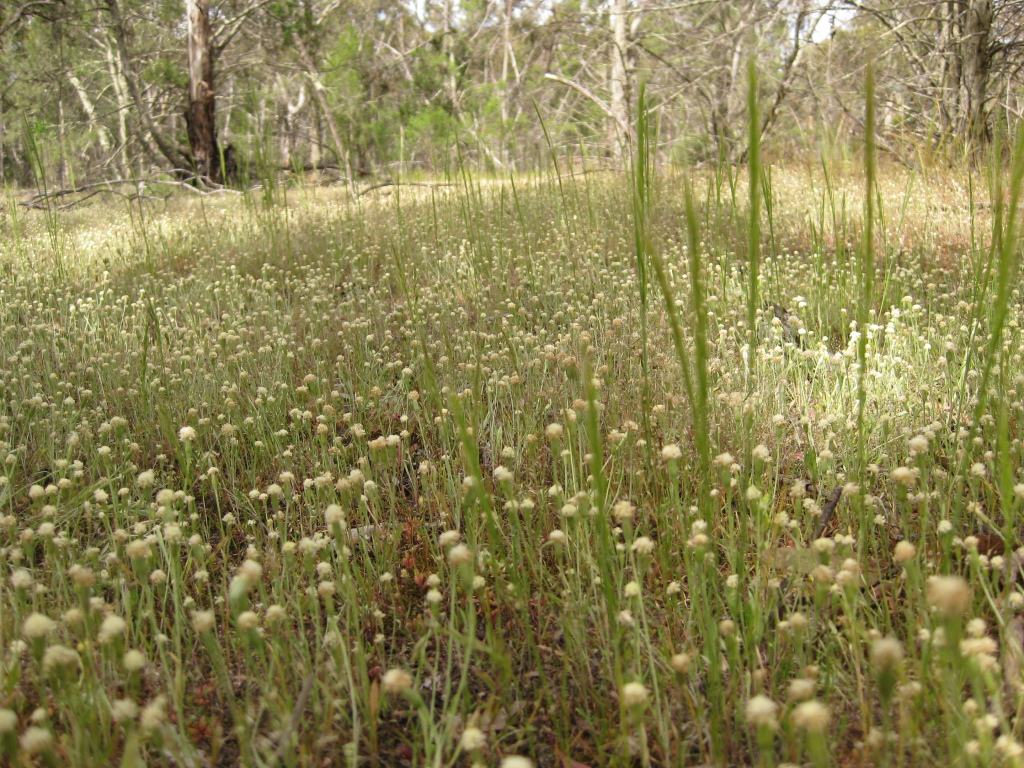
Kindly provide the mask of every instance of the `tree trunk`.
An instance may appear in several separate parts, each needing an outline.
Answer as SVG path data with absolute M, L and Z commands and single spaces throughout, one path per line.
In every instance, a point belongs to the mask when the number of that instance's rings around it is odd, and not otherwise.
M 187 27 L 188 95 L 185 117 L 192 164 L 194 172 L 219 184 L 223 179 L 219 149 L 217 144 L 215 116 L 214 65 L 213 38 L 209 18 L 209 0 L 186 0 Z
M 509 149 L 507 139 L 507 133 L 509 126 L 509 87 L 508 82 L 510 59 L 513 54 L 510 31 L 513 6 L 513 0 L 506 0 L 502 23 L 503 27 L 502 36 L 502 47 L 503 51 L 500 94 L 502 145 L 501 149 L 504 162 L 507 166 L 509 160 Z
M 57 104 L 58 122 L 58 160 L 57 177 L 59 188 L 63 189 L 66 185 L 65 178 L 67 171 L 67 160 L 65 152 L 65 133 L 66 135 L 63 100 L 63 95 L 61 90 L 58 86 Z
M 321 165 L 321 150 L 324 138 L 323 133 L 321 110 L 318 101 L 315 99 L 311 101 L 311 113 L 312 117 L 311 124 L 310 159 L 310 164 L 314 170 L 314 173 L 318 173 Z
M 942 57 L 939 98 L 941 131 L 943 136 L 954 129 L 956 119 L 959 113 L 959 102 L 962 64 L 960 46 L 960 15 L 957 7 L 959 0 L 945 0 L 939 8 L 940 18 L 940 28 L 938 44 Z
M 127 117 L 130 107 L 128 92 L 124 77 L 120 69 L 114 53 L 113 46 L 109 37 L 97 42 L 97 46 L 102 41 L 107 64 L 108 71 L 116 101 L 118 120 L 118 145 L 116 153 L 119 172 L 122 178 L 126 177 L 129 160 Z
M 141 94 L 127 47 L 125 26 L 121 14 L 118 0 L 107 0 L 107 6 L 110 14 L 114 36 L 120 61 L 121 73 L 146 132 L 153 139 L 162 155 L 176 167 L 182 154 L 158 132 L 150 111 Z M 144 134 L 140 133 L 139 138 L 144 150 L 152 154 Z
M 963 72 L 961 89 L 962 127 L 970 149 L 975 150 L 986 142 L 989 134 L 985 108 L 991 60 L 989 46 L 993 17 L 993 5 L 991 0 L 971 0 L 966 10 L 963 26 L 962 51 Z
M 85 112 L 89 129 L 96 131 L 97 139 L 104 156 L 108 155 L 111 149 L 111 139 L 107 129 L 97 118 L 95 107 L 81 80 L 74 74 L 69 74 L 67 80 L 73 86 Z
M 326 88 L 321 79 L 319 69 L 309 50 L 300 36 L 296 35 L 295 42 L 300 61 L 311 84 L 321 112 L 330 132 L 337 161 L 340 167 L 347 156 L 340 134 L 335 117 L 330 107 L 326 94 Z
M 457 120 L 462 121 L 463 117 L 457 74 L 458 68 L 454 52 L 455 37 L 457 33 L 454 23 L 454 15 L 453 0 L 444 0 L 443 19 L 444 32 L 441 42 L 443 51 L 447 64 L 445 82 L 451 115 Z M 371 80 L 370 88 L 371 96 L 373 92 L 373 83 Z
M 610 15 L 610 24 L 613 40 L 610 59 L 610 109 L 614 117 L 610 122 L 609 133 L 613 140 L 613 150 L 618 157 L 622 157 L 629 136 L 622 131 L 622 126 L 629 124 L 630 106 L 630 92 L 629 75 L 626 64 L 628 42 L 626 13 L 627 9 L 627 0 L 612 0 Z

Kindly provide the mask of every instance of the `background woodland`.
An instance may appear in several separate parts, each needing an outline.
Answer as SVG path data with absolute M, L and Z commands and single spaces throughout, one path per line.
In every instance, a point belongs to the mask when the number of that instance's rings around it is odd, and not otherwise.
M 863 68 L 872 61 L 878 70 L 878 147 L 901 162 L 952 161 L 974 153 L 1020 115 L 1024 3 L 977 0 L 894 2 L 887 0 L 607 0 L 292 0 L 4 0 L 0 5 L 0 178 L 8 185 L 65 187 L 117 179 L 141 180 L 167 171 L 208 184 L 263 176 L 267 171 L 320 172 L 327 178 L 393 177 L 396 173 L 441 173 L 459 161 L 480 172 L 504 175 L 543 167 L 554 151 L 614 164 L 629 144 L 639 84 L 645 82 L 662 156 L 668 161 L 743 160 L 746 150 L 746 62 L 758 64 L 762 140 L 771 158 L 805 150 L 843 153 L 851 137 L 863 135 Z

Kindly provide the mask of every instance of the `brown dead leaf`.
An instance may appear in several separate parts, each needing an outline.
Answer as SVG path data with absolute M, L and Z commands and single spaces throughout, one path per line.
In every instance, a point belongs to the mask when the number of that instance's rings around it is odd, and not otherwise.
M 380 684 L 379 680 L 373 680 L 370 685 L 369 698 L 369 707 L 371 715 L 371 718 L 376 719 L 377 713 L 379 709 L 380 695 Z
M 1007 625 L 1001 650 L 1001 659 L 1005 685 L 1012 690 L 1019 690 L 1024 680 L 1021 675 L 1024 668 L 1024 615 L 1018 615 Z

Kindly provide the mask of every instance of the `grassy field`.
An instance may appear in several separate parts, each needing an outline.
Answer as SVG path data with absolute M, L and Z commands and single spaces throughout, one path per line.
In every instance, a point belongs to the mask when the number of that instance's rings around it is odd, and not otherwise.
M 1024 379 L 1013 178 L 886 169 L 878 174 L 870 242 L 865 238 L 864 179 L 858 169 L 827 163 L 769 169 L 752 202 L 745 170 L 663 171 L 637 186 L 625 175 L 590 173 L 393 188 L 355 198 L 338 189 L 280 189 L 143 204 L 111 202 L 57 214 L 8 207 L 0 228 L 0 764 L 18 766 L 407 766 L 800 765 L 1020 765 L 1023 761 L 1024 599 L 1017 585 L 1024 460 L 1020 436 Z

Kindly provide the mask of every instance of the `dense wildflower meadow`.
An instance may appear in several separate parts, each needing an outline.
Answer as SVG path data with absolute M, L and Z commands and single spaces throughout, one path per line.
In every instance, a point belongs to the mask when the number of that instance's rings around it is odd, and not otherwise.
M 841 163 L 765 169 L 753 196 L 746 175 L 728 167 L 648 177 L 639 189 L 621 174 L 563 172 L 492 182 L 463 177 L 433 186 L 398 186 L 363 195 L 317 187 L 95 205 L 60 214 L 7 208 L 0 256 L 0 764 L 16 766 L 409 766 L 892 765 L 1012 766 L 1024 763 L 1024 594 L 1021 590 L 1024 380 L 1014 178 L 890 169 L 879 173 L 866 220 L 863 174 Z

